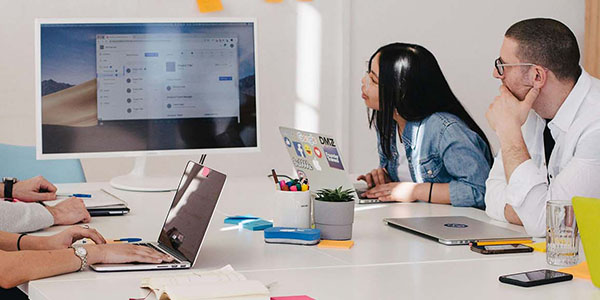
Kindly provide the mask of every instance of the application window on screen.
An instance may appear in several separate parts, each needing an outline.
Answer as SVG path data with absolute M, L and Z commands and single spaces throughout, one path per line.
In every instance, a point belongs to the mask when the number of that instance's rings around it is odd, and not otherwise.
M 208 36 L 203 34 L 180 33 L 170 34 L 124 34 L 96 35 L 97 108 L 99 121 L 126 120 L 236 117 L 239 121 L 240 112 L 239 105 L 238 40 L 235 35 Z

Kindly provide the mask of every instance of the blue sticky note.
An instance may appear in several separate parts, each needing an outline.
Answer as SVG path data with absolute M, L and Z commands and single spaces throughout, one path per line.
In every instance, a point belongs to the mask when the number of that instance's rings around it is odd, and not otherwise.
M 224 219 L 224 223 L 227 224 L 234 224 L 236 225 L 242 222 L 249 220 L 257 220 L 261 218 L 250 215 L 245 215 L 243 216 L 233 216 L 227 217 Z
M 258 220 L 251 221 L 244 223 L 243 222 L 243 227 L 250 230 L 254 231 L 258 231 L 263 230 L 267 228 L 269 228 L 273 226 L 272 222 L 267 221 L 262 219 L 258 219 Z

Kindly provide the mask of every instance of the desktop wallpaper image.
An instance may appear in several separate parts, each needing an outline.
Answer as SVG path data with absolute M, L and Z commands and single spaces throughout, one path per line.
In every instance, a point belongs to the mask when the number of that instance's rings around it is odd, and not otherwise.
M 41 62 L 42 124 L 43 154 L 69 153 L 187 149 L 225 148 L 234 147 L 257 147 L 254 50 L 253 25 L 245 23 L 204 25 L 200 23 L 194 24 L 151 23 L 147 24 L 45 24 L 41 26 Z M 224 117 L 202 118 L 177 118 L 105 121 L 98 121 L 96 50 L 96 34 L 195 34 L 218 35 L 222 33 L 235 34 L 238 39 L 237 55 L 238 59 L 239 118 Z

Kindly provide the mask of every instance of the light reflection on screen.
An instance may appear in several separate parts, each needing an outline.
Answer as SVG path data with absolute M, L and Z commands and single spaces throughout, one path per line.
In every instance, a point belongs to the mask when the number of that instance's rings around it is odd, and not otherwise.
M 173 202 L 168 214 L 159 238 L 160 243 L 173 249 L 179 252 L 192 263 L 200 247 L 224 184 L 226 175 L 190 161 L 187 166 L 181 180 Z

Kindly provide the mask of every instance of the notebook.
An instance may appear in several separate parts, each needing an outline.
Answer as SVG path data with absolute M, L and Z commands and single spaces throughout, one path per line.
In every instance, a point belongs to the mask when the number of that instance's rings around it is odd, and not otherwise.
M 179 275 L 143 278 L 140 287 L 152 289 L 155 294 L 157 299 L 166 299 L 177 300 L 181 299 L 192 300 L 208 299 L 269 300 L 269 291 L 261 282 L 247 279 L 242 274 L 237 272 L 229 265 L 218 270 L 210 271 L 201 271 Z

